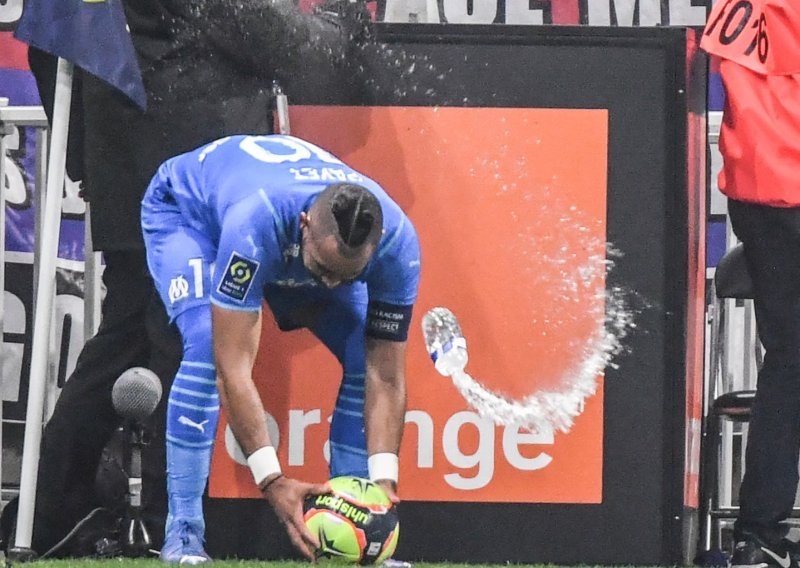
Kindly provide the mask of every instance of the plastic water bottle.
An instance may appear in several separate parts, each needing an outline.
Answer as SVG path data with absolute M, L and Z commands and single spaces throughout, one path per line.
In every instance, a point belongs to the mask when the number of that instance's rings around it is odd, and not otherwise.
M 464 370 L 468 361 L 467 345 L 460 326 L 456 317 L 449 309 L 442 307 L 435 307 L 426 313 L 422 321 L 422 326 L 427 350 L 433 361 L 437 371 L 444 376 L 451 376 Z

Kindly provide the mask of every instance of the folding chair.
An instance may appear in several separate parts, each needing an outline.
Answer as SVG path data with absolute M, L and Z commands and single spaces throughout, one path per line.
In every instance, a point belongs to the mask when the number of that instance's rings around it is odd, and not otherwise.
M 731 329 L 732 309 L 738 306 L 745 309 L 744 344 L 742 370 L 746 375 L 754 359 L 756 369 L 761 367 L 762 357 L 760 343 L 751 323 L 753 286 L 745 261 L 743 245 L 739 244 L 727 251 L 716 268 L 713 288 L 715 296 L 709 310 L 710 324 L 710 367 L 707 399 L 709 403 L 705 419 L 704 436 L 701 451 L 701 483 L 700 487 L 702 542 L 706 550 L 720 549 L 720 520 L 734 520 L 738 513 L 738 506 L 721 504 L 721 486 L 727 480 L 728 494 L 732 492 L 730 481 L 733 468 L 730 460 L 726 462 L 723 447 L 731 442 L 723 434 L 725 423 L 745 423 L 749 421 L 755 390 L 741 387 L 749 382 L 752 387 L 755 383 L 754 379 L 737 381 L 731 369 L 731 359 L 728 348 L 731 343 Z

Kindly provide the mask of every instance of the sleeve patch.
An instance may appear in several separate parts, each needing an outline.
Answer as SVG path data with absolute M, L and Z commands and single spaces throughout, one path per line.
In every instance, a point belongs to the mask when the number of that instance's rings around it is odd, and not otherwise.
M 221 295 L 241 303 L 245 299 L 261 263 L 245 257 L 233 251 L 227 264 L 216 291 Z

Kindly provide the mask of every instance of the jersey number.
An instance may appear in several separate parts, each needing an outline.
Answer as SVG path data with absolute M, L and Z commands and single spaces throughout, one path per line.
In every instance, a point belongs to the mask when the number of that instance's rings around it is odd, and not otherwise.
M 194 288 L 195 292 L 194 293 L 195 298 L 202 298 L 204 293 L 203 276 L 202 268 L 203 266 L 203 258 L 193 258 L 188 261 L 188 263 L 193 270 Z
M 752 37 L 743 52 L 747 57 L 757 50 L 757 54 L 761 63 L 766 63 L 769 51 L 769 43 L 766 19 L 763 13 L 758 14 L 755 18 L 753 4 L 748 0 L 738 0 L 729 11 L 725 9 L 721 10 L 716 18 L 705 30 L 705 35 L 718 34 L 718 40 L 721 45 L 729 45 L 735 42 L 746 29 L 751 28 Z
M 247 136 L 240 144 L 240 148 L 252 157 L 262 162 L 271 163 L 297 162 L 309 159 L 313 156 L 320 161 L 333 164 L 341 164 L 340 160 L 323 150 L 302 140 L 294 138 L 270 136 Z M 270 150 L 269 146 L 281 152 L 277 153 Z

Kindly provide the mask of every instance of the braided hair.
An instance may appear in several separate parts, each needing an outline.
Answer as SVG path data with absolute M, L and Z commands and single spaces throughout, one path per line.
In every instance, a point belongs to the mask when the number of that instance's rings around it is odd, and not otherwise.
M 381 205 L 375 195 L 362 186 L 348 183 L 339 183 L 328 186 L 320 196 L 320 204 L 323 211 L 328 210 L 332 218 L 334 227 L 330 227 L 337 236 L 343 253 L 349 256 L 348 252 L 354 253 L 362 250 L 365 246 L 376 245 L 381 238 L 383 221 Z

